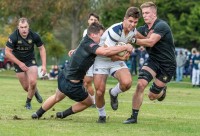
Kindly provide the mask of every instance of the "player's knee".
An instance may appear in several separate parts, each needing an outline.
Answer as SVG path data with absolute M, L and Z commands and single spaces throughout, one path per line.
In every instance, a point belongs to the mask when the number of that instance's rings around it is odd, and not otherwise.
M 96 92 L 96 97 L 103 97 L 104 95 L 104 93 L 102 91 L 98 90 Z
M 144 90 L 146 86 L 143 82 L 139 81 L 138 80 L 136 92 L 139 91 L 139 92 L 144 91 Z
M 150 92 L 154 93 L 152 94 L 158 94 L 156 95 L 160 94 L 160 93 L 163 89 L 165 87 L 161 87 L 157 86 L 154 82 L 150 88 Z
M 140 73 L 139 74 L 138 79 L 143 79 L 147 81 L 149 83 L 153 78 L 153 77 L 150 72 L 144 69 L 141 69 Z
M 132 80 L 125 80 L 121 82 L 120 85 L 122 91 L 126 91 L 130 89 L 132 84 Z
M 35 87 L 37 82 L 36 80 L 31 80 L 29 83 L 30 87 Z
M 28 92 L 28 88 L 30 88 L 26 85 L 27 86 L 23 86 L 23 89 L 27 92 Z

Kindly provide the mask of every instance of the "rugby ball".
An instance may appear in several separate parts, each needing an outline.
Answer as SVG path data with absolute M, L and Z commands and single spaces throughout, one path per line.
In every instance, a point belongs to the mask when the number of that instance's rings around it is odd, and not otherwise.
M 120 52 L 116 55 L 120 56 L 124 56 L 127 52 L 128 51 L 123 51 L 121 52 Z M 119 42 L 115 45 L 120 46 L 127 45 L 123 42 Z

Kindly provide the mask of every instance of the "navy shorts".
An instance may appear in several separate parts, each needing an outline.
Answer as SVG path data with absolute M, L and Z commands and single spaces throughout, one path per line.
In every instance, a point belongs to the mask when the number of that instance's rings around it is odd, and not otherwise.
M 150 68 L 156 72 L 156 78 L 163 82 L 164 83 L 166 83 L 170 82 L 170 81 L 174 75 L 176 71 L 176 63 L 172 63 L 160 62 L 155 61 L 149 58 L 148 58 L 146 62 L 145 62 L 143 66 L 146 66 Z
M 67 96 L 71 99 L 77 102 L 80 102 L 84 100 L 88 97 L 88 93 L 84 87 L 83 85 L 83 81 L 81 80 L 80 82 L 76 83 L 74 83 L 69 80 L 65 78 L 64 73 L 63 75 L 61 71 L 60 74 L 58 76 L 58 89 Z
M 23 62 L 27 67 L 36 66 L 37 66 L 37 63 L 35 59 L 31 59 L 29 60 L 28 60 L 24 62 Z M 24 72 L 17 64 L 14 64 L 15 72 L 17 73 Z

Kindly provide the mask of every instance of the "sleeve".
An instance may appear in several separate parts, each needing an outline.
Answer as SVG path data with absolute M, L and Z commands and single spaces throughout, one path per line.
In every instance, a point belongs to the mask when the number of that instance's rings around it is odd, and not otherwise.
M 39 47 L 43 45 L 44 44 L 41 39 L 39 35 L 35 33 L 34 34 L 34 41 L 37 47 Z
M 116 27 L 109 28 L 107 32 L 107 36 L 105 42 L 106 45 L 109 46 L 115 46 L 116 44 L 119 40 L 121 36 L 122 32 L 122 30 L 120 26 L 114 26 Z
M 161 22 L 157 24 L 154 29 L 154 33 L 158 34 L 162 37 L 167 33 L 168 33 L 170 29 L 168 25 L 164 22 Z
M 16 37 L 15 39 L 13 35 L 10 35 L 7 42 L 6 41 L 6 46 L 12 49 L 14 49 L 14 47 L 16 43 L 17 39 L 16 41 Z
M 137 31 L 143 35 L 145 36 L 145 27 L 143 26 L 141 26 L 137 28 Z
M 95 43 L 90 43 L 88 47 L 87 45 L 85 49 L 86 50 L 91 53 L 93 54 L 97 54 L 96 53 L 97 48 L 101 47 L 97 44 Z

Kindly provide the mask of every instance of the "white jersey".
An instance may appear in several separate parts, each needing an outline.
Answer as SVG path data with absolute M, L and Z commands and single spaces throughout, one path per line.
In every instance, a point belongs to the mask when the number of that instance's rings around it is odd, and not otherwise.
M 123 27 L 123 23 L 121 22 L 119 23 L 117 23 L 108 28 L 103 34 L 100 41 L 99 45 L 101 46 L 105 45 L 109 46 L 113 46 L 117 45 L 118 42 L 129 43 L 131 43 L 133 38 L 134 37 L 135 37 L 137 31 L 136 28 L 129 32 L 128 35 L 125 35 Z M 96 59 L 102 59 L 106 60 L 104 59 L 111 60 L 107 57 L 103 56 L 97 56 Z
M 87 29 L 85 29 L 83 33 L 83 37 L 85 37 L 87 33 Z

